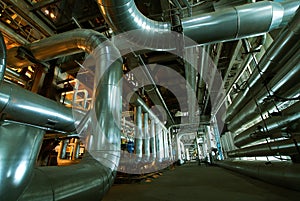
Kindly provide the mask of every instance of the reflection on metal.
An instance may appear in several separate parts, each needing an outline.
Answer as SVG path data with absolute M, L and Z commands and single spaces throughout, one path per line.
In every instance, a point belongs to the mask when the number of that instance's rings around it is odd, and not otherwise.
M 148 113 L 144 113 L 144 141 L 143 145 L 144 144 L 145 160 L 148 161 L 149 161 L 150 157 L 150 142 L 149 125 L 149 118 Z
M 277 132 L 279 128 L 280 129 L 289 126 L 294 123 L 300 120 L 300 103 L 298 100 L 298 102 L 287 108 L 282 111 L 280 116 L 276 116 L 270 117 L 264 120 L 264 122 L 260 122 L 254 125 L 245 131 L 241 133 L 234 138 L 234 144 L 238 147 L 240 147 L 264 138 L 271 137 L 274 132 Z
M 120 135 L 121 101 L 110 101 L 113 100 L 120 100 L 122 87 L 119 81 L 122 76 L 122 63 L 119 52 L 107 39 L 106 37 L 96 31 L 80 29 L 60 34 L 28 45 L 26 48 L 30 50 L 35 58 L 42 61 L 51 59 L 83 51 L 94 54 L 97 58 L 96 67 L 100 73 L 95 77 L 98 84 L 95 93 L 95 113 L 91 115 L 94 121 L 89 121 L 85 119 L 85 122 L 93 122 L 102 127 L 93 128 L 94 133 L 98 138 L 90 136 L 88 143 L 88 147 L 90 152 L 96 160 L 87 156 L 80 164 L 67 167 L 52 167 L 38 168 L 35 172 L 35 176 L 19 200 L 52 200 L 96 200 L 100 200 L 112 185 L 115 174 L 114 172 L 119 161 Z M 29 121 L 33 121 L 34 124 L 39 124 L 43 125 L 47 124 L 46 119 L 46 115 L 50 116 L 50 122 L 47 123 L 57 129 L 70 131 L 76 126 L 68 124 L 74 121 L 73 116 L 68 114 L 73 110 L 66 108 L 56 108 L 48 99 L 37 96 L 33 96 L 29 93 L 7 84 L 1 87 L 1 96 L 0 101 L 1 111 L 9 114 L 13 111 L 18 111 L 21 116 L 28 115 Z M 18 122 L 21 117 L 9 116 Z M 80 129 L 84 130 L 87 128 L 80 123 Z M 22 103 L 17 97 L 22 96 Z M 44 103 L 44 107 L 36 107 Z M 10 102 L 12 99 L 17 102 Z
M 228 125 L 228 129 L 231 131 L 237 130 L 241 125 L 253 119 L 260 114 L 256 113 L 258 109 L 256 104 L 258 104 L 260 109 L 261 113 L 265 113 L 267 110 L 264 108 L 270 109 L 271 106 L 274 106 L 274 103 L 271 101 L 265 102 L 269 99 L 272 99 L 272 97 L 275 93 L 276 96 L 285 92 L 292 88 L 298 81 L 300 74 L 300 50 L 298 50 L 292 57 L 284 66 L 284 68 L 280 68 L 274 77 L 267 83 L 266 82 L 266 87 L 262 87 L 258 93 L 237 113 L 236 117 L 232 119 Z M 284 96 L 288 98 L 292 96 Z M 299 92 L 297 90 L 295 93 Z
M 155 134 L 156 129 L 155 128 L 155 120 L 153 119 L 151 119 L 150 130 L 150 149 L 151 157 L 151 161 L 155 161 L 156 159 L 156 146 L 157 146 L 156 142 L 156 138 L 157 136 Z
M 6 48 L 3 36 L 1 32 L 0 33 L 0 85 L 3 82 L 4 78 L 4 76 L 6 68 Z
M 238 6 L 212 13 L 204 14 L 182 19 L 182 25 L 184 34 L 188 37 L 202 44 L 209 43 L 215 43 L 219 41 L 236 40 L 234 39 L 243 38 L 268 32 L 279 27 L 283 27 L 288 20 L 292 17 L 294 13 L 289 11 L 298 9 L 299 1 L 295 1 L 283 4 L 267 1 L 269 2 L 260 2 Z M 97 0 L 101 11 L 106 21 L 115 32 L 124 32 L 137 29 L 141 30 L 145 33 L 145 37 L 149 32 L 169 32 L 171 29 L 171 24 L 166 22 L 157 22 L 145 17 L 137 8 L 133 0 L 111 1 L 113 0 Z
M 246 157 L 265 156 L 273 156 L 280 155 L 289 156 L 291 155 L 298 154 L 298 151 L 295 143 L 293 139 L 285 139 L 287 140 L 282 140 L 266 143 L 253 146 L 235 150 L 227 152 L 228 156 L 231 157 Z M 300 146 L 300 142 L 298 142 L 297 144 L 298 148 Z
M 226 115 L 226 122 L 230 122 L 241 108 L 248 103 L 252 96 L 257 94 L 259 90 L 260 90 L 265 78 L 270 76 L 279 70 L 286 61 L 297 51 L 299 47 L 300 25 L 300 11 L 298 11 L 288 26 L 280 32 L 279 36 L 275 40 L 261 59 L 259 63 L 260 70 L 263 72 L 263 77 L 257 70 L 252 73 L 250 77 L 247 81 L 247 88 L 237 95 L 237 97 L 233 100 L 232 104 L 228 107 Z
M 20 87 L 15 85 L 3 82 L 0 89 L 0 113 L 5 120 L 10 120 L 36 126 L 44 127 L 45 129 L 65 131 L 66 132 L 71 132 L 75 131 L 76 127 L 76 122 L 74 119 L 71 108 L 67 108 L 61 104 L 49 99 L 31 92 Z
M 226 160 L 215 163 L 218 165 L 233 171 L 253 177 L 263 181 L 295 190 L 299 191 L 300 181 L 300 173 L 299 175 L 300 168 L 300 164 L 293 164 L 289 162 L 273 162 L 270 164 L 266 164 L 265 162 L 257 161 L 250 161 Z
M 135 137 L 135 150 L 137 158 L 137 162 L 141 160 L 142 159 L 143 149 L 143 139 L 142 122 L 142 110 L 141 106 L 138 106 L 134 109 L 136 109 L 135 116 L 135 121 L 137 129 L 136 128 Z
M 18 200 L 19 197 L 23 192 L 29 183 L 33 175 L 33 171 L 39 151 L 41 146 L 45 131 L 32 127 L 9 123 L 5 123 L 0 126 L 0 178 L 1 182 L 0 189 L 0 200 L 7 201 L 13 201 Z

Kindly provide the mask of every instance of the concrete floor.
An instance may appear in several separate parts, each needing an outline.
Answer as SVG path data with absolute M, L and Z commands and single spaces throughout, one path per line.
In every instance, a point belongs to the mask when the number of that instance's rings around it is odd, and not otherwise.
M 262 182 L 230 171 L 219 167 L 209 166 L 199 166 L 196 164 L 187 164 L 182 166 L 177 166 L 174 170 L 162 171 L 163 174 L 149 183 L 142 181 L 138 183 L 126 184 L 114 184 L 107 194 L 103 199 L 103 201 L 201 201 L 272 201 L 300 201 L 300 192 L 290 190 Z

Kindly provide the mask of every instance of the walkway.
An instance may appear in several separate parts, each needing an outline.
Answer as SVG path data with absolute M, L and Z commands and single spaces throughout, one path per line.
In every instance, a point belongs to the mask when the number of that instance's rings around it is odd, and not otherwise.
M 127 184 L 115 184 L 104 198 L 103 201 L 290 201 L 300 200 L 300 192 L 289 190 L 259 181 L 230 171 L 219 167 L 209 166 L 199 166 L 195 164 L 189 164 L 181 166 L 177 166 L 174 170 L 163 171 L 163 175 L 158 178 L 154 179 L 149 183 L 143 181 L 139 183 Z

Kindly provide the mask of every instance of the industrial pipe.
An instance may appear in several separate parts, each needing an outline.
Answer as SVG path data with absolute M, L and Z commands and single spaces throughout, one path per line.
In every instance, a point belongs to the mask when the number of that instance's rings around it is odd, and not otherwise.
M 0 31 L 0 85 L 3 82 L 4 78 L 4 76 L 6 68 L 6 47 L 5 42 L 3 36 L 3 35 Z
M 254 96 L 252 98 L 237 114 L 236 117 L 231 120 L 228 124 L 228 129 L 231 131 L 237 130 L 240 126 L 246 122 L 248 122 L 254 118 L 259 115 L 258 108 L 258 106 L 263 114 L 267 110 L 262 110 L 261 105 L 263 105 L 265 100 L 272 98 L 272 96 L 286 91 L 293 87 L 298 81 L 300 74 L 300 49 L 292 57 L 284 66 L 284 68 L 280 68 L 272 80 L 267 83 L 265 83 L 265 87 L 262 87 L 260 91 Z M 271 105 L 275 103 L 269 101 Z
M 19 86 L 3 82 L 0 88 L 0 112 L 2 119 L 6 120 L 10 120 L 14 121 L 42 127 L 46 129 L 52 130 L 56 130 L 68 132 L 74 132 L 76 129 L 76 125 L 78 122 L 74 119 L 72 109 L 68 108 L 61 104 L 57 102 L 36 94 L 24 89 Z
M 300 168 L 300 164 L 293 164 L 289 162 L 271 162 L 269 165 L 262 161 L 250 161 L 228 160 L 220 161 L 216 162 L 217 165 L 236 172 L 270 183 L 281 186 L 287 188 L 299 191 L 300 181 L 300 173 L 299 175 Z
M 298 41 L 300 36 L 300 12 L 299 8 L 297 12 L 287 27 L 283 29 L 264 55 L 261 59 L 258 65 L 261 70 L 255 70 L 251 75 L 247 81 L 247 88 L 239 93 L 227 109 L 226 117 L 225 121 L 230 122 L 234 118 L 238 111 L 240 111 L 243 106 L 247 104 L 254 95 L 256 95 L 263 85 L 263 82 L 274 75 L 288 60 L 291 56 L 295 54 L 299 47 Z
M 300 102 L 298 102 L 287 108 L 282 111 L 280 116 L 272 116 L 264 120 L 264 122 L 260 122 L 252 126 L 248 129 L 246 130 L 234 137 L 234 144 L 238 147 L 240 147 L 264 138 L 271 137 L 272 133 L 277 130 L 286 127 L 295 122 L 300 120 Z
M 295 144 L 295 139 L 291 139 L 279 140 L 262 144 L 252 146 L 234 150 L 227 152 L 228 157 L 234 158 L 235 157 L 247 157 L 266 156 L 274 156 L 279 155 L 290 156 L 296 154 L 300 154 L 297 148 L 297 145 L 299 148 L 300 144 L 299 139 L 298 137 Z
M 27 188 L 27 192 L 23 193 L 19 200 L 81 200 L 97 200 L 101 199 L 111 186 L 115 175 L 115 171 L 119 161 L 120 147 L 120 132 L 121 106 L 121 99 L 115 97 L 121 97 L 121 83 L 119 82 L 122 77 L 122 61 L 118 50 L 110 43 L 106 37 L 96 31 L 90 30 L 79 29 L 50 37 L 28 45 L 27 47 L 36 59 L 43 61 L 83 51 L 94 55 L 96 59 L 96 66 L 97 76 L 95 79 L 98 85 L 95 91 L 94 111 L 91 115 L 91 125 L 99 125 L 94 128 L 94 133 L 87 134 L 88 138 L 86 140 L 88 149 L 93 158 L 88 157 L 82 160 L 81 164 L 65 167 L 45 167 L 36 169 L 35 176 Z M 28 102 L 22 103 L 21 109 L 24 108 L 32 115 L 36 109 Z M 37 112 L 44 112 L 49 115 L 54 115 L 52 110 L 48 111 L 48 107 L 46 106 Z M 6 89 L 7 94 L 16 93 L 8 87 Z M 8 97 L 4 96 L 2 103 L 6 103 Z M 111 102 L 111 100 L 120 100 Z M 7 104 L 6 107 L 11 108 Z
M 299 6 L 299 1 L 287 2 L 283 4 L 267 1 L 269 2 L 260 2 L 238 6 L 216 12 L 194 16 L 182 19 L 182 26 L 184 35 L 196 41 L 201 44 L 212 43 L 223 41 L 234 40 L 262 34 L 284 26 L 294 14 L 291 10 L 295 11 Z M 117 33 L 121 33 L 133 30 L 142 30 L 141 34 L 145 34 L 142 38 L 146 39 L 149 33 L 165 33 L 171 31 L 171 24 L 168 22 L 160 22 L 151 20 L 143 15 L 137 8 L 133 0 L 121 0 L 117 1 L 107 0 L 97 0 L 100 10 L 109 26 Z M 251 23 L 251 29 L 249 26 Z
M 0 189 L 0 200 L 7 201 L 13 201 L 18 200 L 19 196 L 23 193 L 33 177 L 35 164 L 38 156 L 45 132 L 40 129 L 22 125 L 14 123 L 2 123 L 0 127 L 0 178 L 1 182 Z
M 155 134 L 156 129 L 155 128 L 155 120 L 153 119 L 151 119 L 150 130 L 150 149 L 151 157 L 151 161 L 155 161 L 156 159 L 156 146 L 157 146 L 156 142 L 156 138 L 157 136 Z
M 144 144 L 143 142 L 144 146 L 145 160 L 148 161 L 149 161 L 150 157 L 150 143 L 149 126 L 149 117 L 148 113 L 144 113 Z
M 136 125 L 135 136 L 135 153 L 137 157 L 137 162 L 138 162 L 142 159 L 143 149 L 143 139 L 142 122 L 142 108 L 141 106 L 137 106 L 135 109 L 135 121 Z

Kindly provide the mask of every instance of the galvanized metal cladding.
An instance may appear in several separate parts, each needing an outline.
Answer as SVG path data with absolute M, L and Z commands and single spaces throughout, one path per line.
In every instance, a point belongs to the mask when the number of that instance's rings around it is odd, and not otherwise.
M 298 0 L 281 2 L 267 1 L 249 3 L 194 15 L 189 1 L 173 1 L 177 9 L 187 8 L 189 16 L 175 21 L 156 21 L 144 15 L 138 8 L 134 0 L 96 0 L 96 5 L 109 28 L 114 34 L 138 31 L 138 35 L 127 34 L 126 41 L 142 47 L 143 51 L 164 52 L 179 50 L 175 57 L 166 54 L 167 60 L 180 60 L 183 64 L 182 73 L 192 92 L 197 91 L 196 100 L 190 93 L 186 94 L 188 105 L 186 115 L 178 109 L 176 112 L 188 120 L 179 125 L 174 122 L 175 112 L 169 110 L 154 81 L 152 84 L 168 117 L 172 122 L 168 124 L 147 105 L 150 101 L 134 93 L 131 98 L 130 107 L 134 108 L 133 121 L 127 121 L 124 116 L 123 88 L 125 61 L 129 55 L 122 55 L 113 40 L 108 39 L 113 33 L 103 33 L 90 29 L 77 28 L 57 34 L 47 25 L 49 20 L 27 19 L 30 26 L 37 26 L 36 22 L 41 22 L 38 30 L 42 39 L 32 42 L 17 34 L 6 25 L 0 22 L 0 168 L 0 200 L 10 201 L 59 200 L 101 200 L 114 182 L 117 172 L 132 174 L 143 174 L 159 170 L 177 162 L 181 164 L 190 157 L 185 145 L 197 145 L 198 158 L 250 176 L 299 191 L 300 181 L 299 166 L 300 156 L 299 147 L 300 109 L 298 80 L 300 73 L 299 56 L 300 12 Z M 20 69 L 37 64 L 48 70 L 51 61 L 83 52 L 86 63 L 94 68 L 95 72 L 90 72 L 83 64 L 79 64 L 80 69 L 94 75 L 85 80 L 93 87 L 89 110 L 81 110 L 75 107 L 71 107 L 18 86 L 28 82 L 28 79 Z M 221 114 L 222 118 L 215 116 L 219 112 L 208 109 L 213 91 L 204 78 L 205 71 L 196 72 L 192 65 L 182 62 L 181 54 L 198 55 L 196 66 L 203 65 L 209 60 L 207 52 L 212 49 L 210 45 L 248 39 L 260 37 L 256 48 L 250 47 L 248 43 L 244 43 L 246 52 L 257 65 L 253 71 L 247 63 L 242 69 L 250 69 L 251 73 L 234 95 L 228 90 L 218 103 L 218 110 L 224 106 L 226 111 Z M 54 139 L 60 138 L 67 139 L 74 137 L 81 140 L 84 145 L 84 155 L 79 163 L 63 167 L 57 166 L 35 167 L 43 144 L 49 136 Z M 266 34 L 273 32 L 277 35 L 258 61 L 255 55 L 266 40 Z M 125 128 L 129 129 L 134 145 L 128 149 L 121 149 L 121 139 L 125 132 Z M 175 36 L 184 36 L 197 43 L 196 47 L 188 46 L 193 43 L 174 45 L 174 37 L 168 37 L 171 32 Z M 261 162 L 247 160 L 247 157 L 269 157 L 282 159 L 269 166 Z M 7 49 L 4 40 L 5 35 L 12 37 L 20 46 Z M 217 121 L 223 118 L 226 125 L 225 131 L 218 131 Z M 208 113 L 216 112 L 208 119 L 202 119 L 201 112 Z M 220 50 L 214 45 L 214 56 L 220 56 Z M 80 146 L 76 140 L 76 156 L 78 157 Z M 5 79 L 5 76 L 12 77 L 15 83 Z M 136 59 L 146 65 L 139 54 Z M 13 6 L 17 6 L 16 1 L 8 1 Z M 182 27 L 174 32 L 174 25 Z M 231 84 L 238 86 L 238 75 L 235 82 Z M 216 141 L 217 147 L 212 146 L 212 141 Z M 198 50 L 199 46 L 203 46 L 203 51 Z M 74 17 L 75 25 L 80 25 Z M 19 6 L 27 8 L 22 2 Z M 80 63 L 75 59 L 74 63 Z

